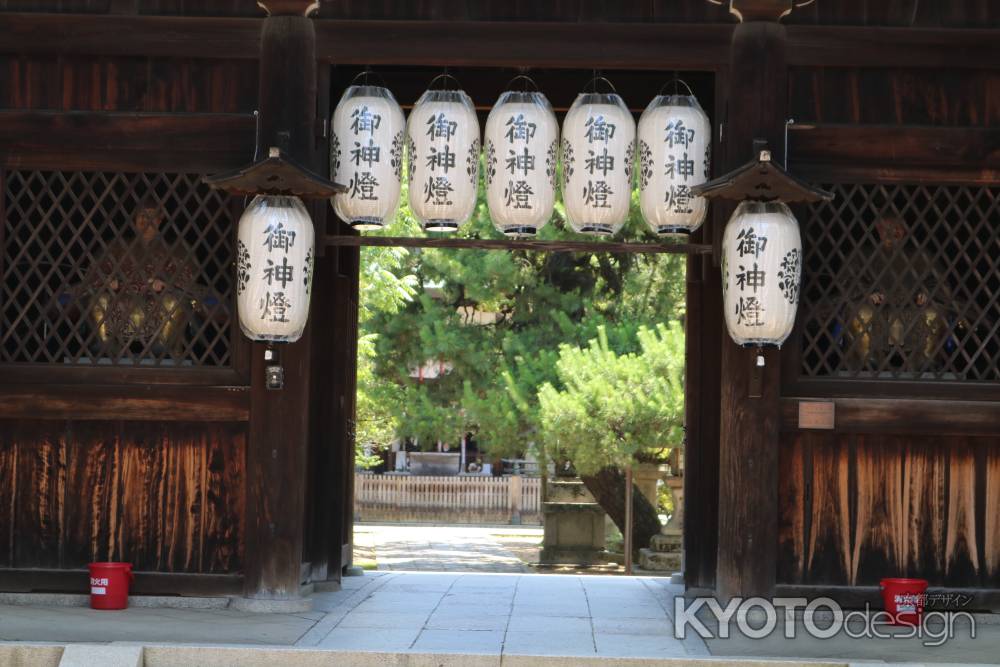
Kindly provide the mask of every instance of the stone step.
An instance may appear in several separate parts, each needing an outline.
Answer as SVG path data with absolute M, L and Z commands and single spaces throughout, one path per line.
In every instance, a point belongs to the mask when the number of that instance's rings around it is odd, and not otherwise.
M 682 555 L 679 553 L 665 553 L 653 551 L 647 548 L 642 548 L 640 551 L 639 566 L 644 570 L 667 572 L 677 572 L 681 567 Z
M 650 542 L 650 549 L 657 552 L 666 553 L 681 552 L 683 547 L 683 540 L 681 535 L 670 535 L 658 534 L 653 537 Z

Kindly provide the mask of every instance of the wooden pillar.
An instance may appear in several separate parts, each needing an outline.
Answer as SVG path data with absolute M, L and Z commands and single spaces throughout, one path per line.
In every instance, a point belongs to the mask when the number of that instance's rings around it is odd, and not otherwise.
M 722 600 L 738 596 L 772 596 L 776 577 L 778 502 L 777 504 L 779 415 L 778 410 L 780 375 L 778 351 L 766 351 L 762 397 L 750 398 L 750 383 L 757 351 L 739 348 L 725 333 L 722 337 L 718 541 L 716 592 Z M 784 126 L 787 115 L 787 70 L 785 54 L 785 28 L 776 22 L 788 3 L 775 2 L 773 21 L 756 20 L 739 24 L 733 34 L 728 95 L 728 117 L 724 127 L 727 171 L 751 160 L 753 139 L 766 139 L 776 159 L 784 156 Z M 756 7 L 769 4 L 766 0 L 758 0 Z
M 311 327 L 307 327 L 303 337 L 295 343 L 274 346 L 278 362 L 284 369 L 284 386 L 280 389 L 267 389 L 264 381 L 265 367 L 271 363 L 265 359 L 266 344 L 252 344 L 251 412 L 247 458 L 247 503 L 245 596 L 268 599 L 289 599 L 301 596 L 309 423 Z M 265 157 L 268 148 L 275 145 L 306 165 L 313 159 L 316 105 L 315 31 L 311 20 L 305 17 L 309 2 L 260 2 L 272 14 L 262 22 L 259 93 L 260 131 L 260 158 Z

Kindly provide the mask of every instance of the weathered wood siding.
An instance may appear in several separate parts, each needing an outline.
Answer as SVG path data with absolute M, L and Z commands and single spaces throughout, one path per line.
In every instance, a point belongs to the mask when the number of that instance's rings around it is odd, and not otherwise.
M 0 423 L 0 562 L 0 567 L 76 569 L 92 561 L 127 560 L 138 570 L 197 573 L 239 573 L 242 568 L 245 494 L 245 426 L 213 423 L 121 422 L 82 421 L 70 422 L 6 420 Z
M 780 473 L 782 481 L 778 577 L 783 584 L 875 586 L 883 576 L 923 577 L 936 586 L 1000 589 L 1000 529 L 996 509 L 1000 491 L 1000 438 L 833 434 L 805 432 L 786 435 L 781 446 Z

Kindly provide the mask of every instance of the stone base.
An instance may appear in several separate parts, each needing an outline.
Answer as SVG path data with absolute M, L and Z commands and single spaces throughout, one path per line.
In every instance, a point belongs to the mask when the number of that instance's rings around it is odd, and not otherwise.
M 674 585 L 684 585 L 685 581 L 684 580 L 684 576 L 683 572 L 674 572 L 670 578 L 670 583 Z
M 682 553 L 666 553 L 654 551 L 644 547 L 640 552 L 639 565 L 644 570 L 666 572 L 675 572 L 682 567 Z
M 593 496 L 580 479 L 551 479 L 547 481 L 546 490 L 547 490 L 546 501 L 556 503 L 588 503 L 592 504 L 596 502 Z
M 312 611 L 313 605 L 313 599 L 304 597 L 281 599 L 235 597 L 230 599 L 229 609 L 253 613 L 295 613 Z
M 621 556 L 604 550 L 559 548 L 552 548 L 546 547 L 541 550 L 539 557 L 539 563 L 545 565 L 580 566 L 591 566 L 606 565 L 610 563 L 616 563 L 621 560 Z
M 351 566 L 349 567 L 345 567 L 343 571 L 343 576 L 350 577 L 364 576 L 365 572 L 363 568 L 356 566 Z
M 683 543 L 682 536 L 678 535 L 669 535 L 659 534 L 651 538 L 649 547 L 653 551 L 664 553 L 680 553 L 683 549 Z
M 315 592 L 337 592 L 343 589 L 341 583 L 335 580 L 326 580 L 324 581 L 318 581 L 313 583 Z
M 193 597 L 173 596 L 129 595 L 129 607 L 138 608 L 210 609 L 224 609 L 228 607 L 231 599 L 227 597 Z M 35 593 L 20 593 L 0 592 L 0 604 L 5 605 L 33 606 L 74 607 L 88 607 L 90 603 L 90 594 Z
M 139 645 L 120 646 L 108 645 L 70 644 L 64 649 L 58 667 L 142 667 L 144 663 L 144 648 Z

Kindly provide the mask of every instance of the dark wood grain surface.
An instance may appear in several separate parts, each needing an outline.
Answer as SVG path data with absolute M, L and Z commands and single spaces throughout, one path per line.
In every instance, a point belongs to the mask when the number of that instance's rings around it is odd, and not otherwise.
M 136 569 L 168 572 L 235 573 L 242 571 L 246 431 L 243 425 L 214 423 L 179 424 L 172 422 L 66 421 L 5 420 L 0 421 L 0 470 L 10 474 L 1 488 L 5 497 L 0 516 L 0 565 L 16 568 L 80 568 L 93 561 L 122 560 L 132 562 Z
M 871 586 L 887 575 L 927 578 L 932 586 L 1000 588 L 1000 530 L 995 511 L 1000 485 L 1000 440 L 996 437 L 859 434 L 801 432 L 782 435 L 778 577 L 781 584 Z

